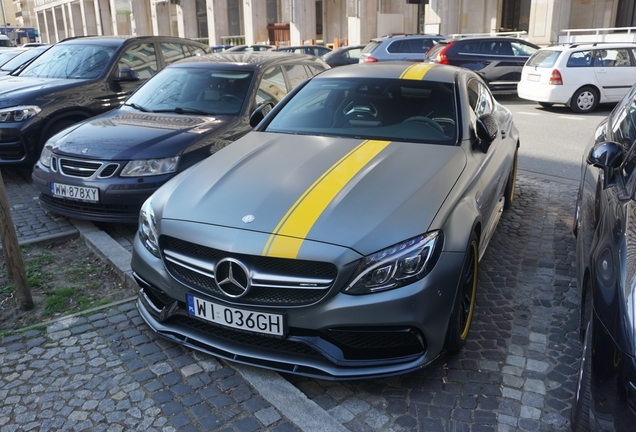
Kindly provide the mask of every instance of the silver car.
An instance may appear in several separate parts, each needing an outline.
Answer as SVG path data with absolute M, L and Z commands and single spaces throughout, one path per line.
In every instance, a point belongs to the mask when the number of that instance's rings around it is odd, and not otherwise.
M 359 63 L 370 63 L 390 61 L 415 61 L 419 62 L 424 61 L 425 53 L 438 42 L 445 39 L 440 35 L 415 34 L 413 35 L 389 35 L 372 39 L 361 52 L 359 59 Z
M 510 207 L 514 194 L 519 137 L 510 112 L 496 102 L 481 77 L 467 69 L 433 64 L 393 62 L 375 65 L 349 65 L 325 71 L 302 84 L 263 117 L 268 108 L 260 107 L 250 118 L 256 129 L 165 184 L 143 204 L 131 265 L 141 290 L 137 304 L 142 317 L 156 333 L 185 345 L 227 359 L 285 372 L 329 379 L 351 379 L 399 374 L 419 369 L 445 353 L 459 351 L 467 340 L 475 306 L 479 259 L 484 253 L 504 208 Z

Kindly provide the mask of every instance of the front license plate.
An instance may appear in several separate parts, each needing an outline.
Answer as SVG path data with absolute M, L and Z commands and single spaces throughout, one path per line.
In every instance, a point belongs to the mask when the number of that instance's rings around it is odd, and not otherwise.
M 99 202 L 99 197 L 98 188 L 76 186 L 56 183 L 51 183 L 50 186 L 51 193 L 55 196 L 76 200 L 92 202 Z
M 221 305 L 198 298 L 189 294 L 187 295 L 188 309 L 188 313 L 193 316 L 221 325 L 252 332 L 280 336 L 284 336 L 284 326 L 283 315 L 266 313 L 232 308 Z
M 538 82 L 540 79 L 540 75 L 529 74 L 528 77 L 528 81 Z

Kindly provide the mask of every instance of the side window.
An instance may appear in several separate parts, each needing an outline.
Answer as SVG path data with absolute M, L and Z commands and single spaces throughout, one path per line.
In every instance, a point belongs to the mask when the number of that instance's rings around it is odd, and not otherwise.
M 187 45 L 188 50 L 189 49 L 191 57 L 192 56 L 201 56 L 206 54 L 206 51 L 200 47 L 191 45 Z
M 478 52 L 479 50 L 479 42 L 464 42 L 466 43 L 461 43 L 461 44 L 458 51 L 459 54 L 473 54 Z
M 485 85 L 474 79 L 468 82 L 468 88 L 469 104 L 476 116 L 478 118 L 485 114 L 492 113 L 494 104 L 491 94 Z
M 133 45 L 127 48 L 118 61 L 118 70 L 125 68 L 130 68 L 138 75 L 140 79 L 144 80 L 149 78 L 156 73 L 158 68 L 155 47 L 153 43 L 146 43 L 144 44 Z
M 358 60 L 360 56 L 361 50 L 361 49 L 357 48 L 359 49 L 352 49 L 344 52 L 342 56 L 344 58 L 348 58 Z
M 256 101 L 257 105 L 262 103 L 264 101 L 272 101 L 276 103 L 280 101 L 287 93 L 283 72 L 279 66 L 275 66 L 270 68 L 265 72 L 259 85 L 256 97 Z
M 284 67 L 292 89 L 309 77 L 303 65 L 288 65 Z
M 566 66 L 569 67 L 588 67 L 592 65 L 593 51 L 579 51 L 571 53 Z
M 604 49 L 602 50 L 596 50 L 595 52 L 596 54 L 594 64 L 595 67 L 620 67 L 631 66 L 631 63 L 628 50 L 626 49 Z
M 317 74 L 325 70 L 326 69 L 318 67 L 315 65 L 305 65 L 309 70 L 309 76 L 312 76 Z
M 483 41 L 480 46 L 480 54 L 501 55 L 513 55 L 512 49 L 508 41 Z
M 510 43 L 513 55 L 518 56 L 528 56 L 528 57 L 538 50 L 530 45 L 517 41 L 513 41 Z
M 433 45 L 432 40 L 424 38 L 416 38 L 408 41 L 409 43 L 409 52 L 414 53 L 424 53 Z
M 397 53 L 406 52 L 409 50 L 406 50 L 406 51 L 402 49 L 403 41 L 399 40 L 392 43 L 387 47 L 387 51 L 390 53 Z
M 161 42 L 160 45 L 163 56 L 164 57 L 165 65 L 168 65 L 182 59 L 186 57 L 183 49 L 183 45 L 177 43 L 173 43 Z M 189 51 L 188 54 L 189 57 Z

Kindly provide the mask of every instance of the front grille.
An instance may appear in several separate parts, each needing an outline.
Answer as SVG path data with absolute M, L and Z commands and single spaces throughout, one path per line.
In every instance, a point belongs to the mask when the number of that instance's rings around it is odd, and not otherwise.
M 103 168 L 99 174 L 99 178 L 106 178 L 110 177 L 116 172 L 119 167 L 119 165 L 114 163 L 109 163 L 111 164 L 108 164 Z
M 426 346 L 420 334 L 416 329 L 408 328 L 395 328 L 393 329 L 380 329 L 376 330 L 362 329 L 331 329 L 324 332 L 324 338 L 340 348 L 344 353 L 346 359 L 365 359 L 372 358 L 376 359 L 401 357 L 424 354 Z
M 183 284 L 215 297 L 228 300 L 228 296 L 218 288 L 214 278 L 214 265 L 223 258 L 234 258 L 244 264 L 252 274 L 252 288 L 244 297 L 230 299 L 235 303 L 254 305 L 289 306 L 301 306 L 315 303 L 326 296 L 337 275 L 336 267 L 330 263 L 237 254 L 233 254 L 166 236 L 161 236 L 160 243 L 165 266 L 172 276 Z
M 270 337 L 226 328 L 184 315 L 176 315 L 170 319 L 185 326 L 202 331 L 214 337 L 253 347 L 257 347 L 263 349 L 278 351 L 292 354 L 309 356 L 314 357 L 322 357 L 319 353 L 303 343 L 277 338 Z
M 89 162 L 71 159 L 59 158 L 59 168 L 62 174 L 73 177 L 88 178 L 93 176 L 102 165 L 101 163 L 97 162 Z

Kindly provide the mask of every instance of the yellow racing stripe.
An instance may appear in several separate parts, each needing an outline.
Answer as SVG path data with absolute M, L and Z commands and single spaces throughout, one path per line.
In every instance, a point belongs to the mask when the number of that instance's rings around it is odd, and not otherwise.
M 311 228 L 326 208 L 353 177 L 358 173 L 380 152 L 389 145 L 390 141 L 368 140 L 363 142 L 339 160 L 315 181 L 300 197 L 285 214 L 270 236 L 263 250 L 263 255 L 287 258 L 296 258 L 302 244 Z
M 418 80 L 422 80 L 425 75 L 435 64 L 433 63 L 415 63 L 404 70 L 404 72 L 400 75 L 400 79 Z

